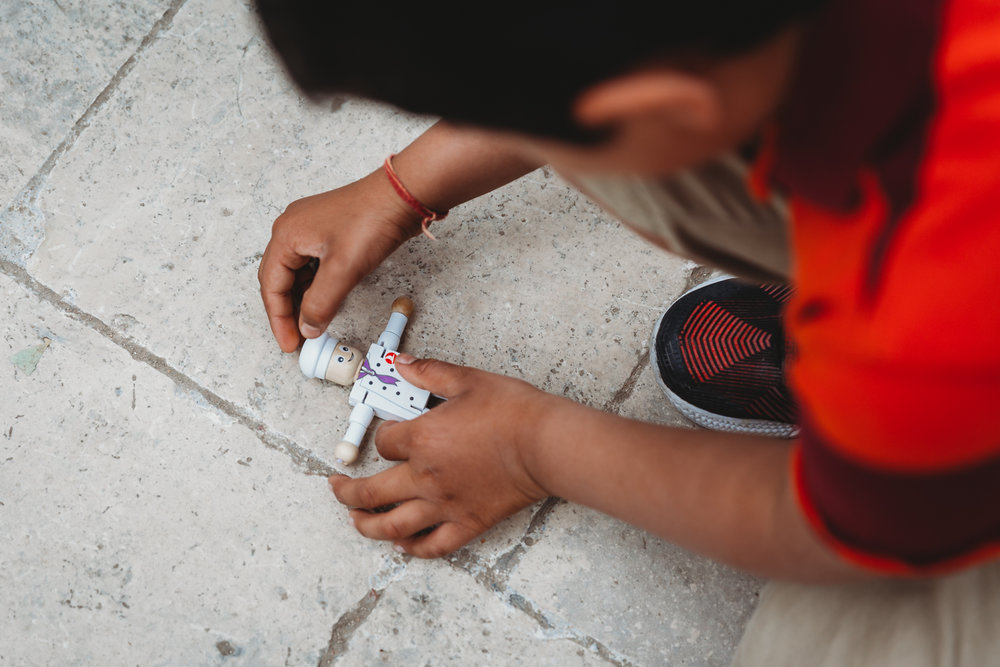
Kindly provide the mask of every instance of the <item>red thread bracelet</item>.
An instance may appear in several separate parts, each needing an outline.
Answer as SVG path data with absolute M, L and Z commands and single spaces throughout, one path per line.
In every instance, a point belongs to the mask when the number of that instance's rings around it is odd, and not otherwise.
M 444 219 L 450 211 L 438 212 L 428 207 L 421 202 L 408 191 L 399 178 L 392 166 L 391 161 L 395 154 L 391 154 L 384 162 L 384 169 L 394 189 L 403 201 L 421 216 L 421 227 L 423 234 L 432 240 L 436 240 L 427 227 L 428 223 Z

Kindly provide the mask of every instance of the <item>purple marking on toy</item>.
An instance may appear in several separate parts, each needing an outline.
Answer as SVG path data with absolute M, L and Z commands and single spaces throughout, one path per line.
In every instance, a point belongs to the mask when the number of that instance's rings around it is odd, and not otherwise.
M 395 386 L 399 379 L 390 375 L 382 375 L 375 373 L 371 367 L 367 358 L 364 358 L 357 380 L 367 375 L 371 375 L 375 377 L 384 384 Z

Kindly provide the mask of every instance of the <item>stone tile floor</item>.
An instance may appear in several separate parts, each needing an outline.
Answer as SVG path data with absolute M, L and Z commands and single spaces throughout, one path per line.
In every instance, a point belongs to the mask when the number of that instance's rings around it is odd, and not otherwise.
M 428 562 L 405 558 L 356 534 L 324 483 L 347 413 L 346 390 L 302 378 L 295 357 L 274 346 L 257 295 L 256 268 L 273 220 L 289 201 L 349 182 L 374 169 L 433 122 L 360 100 L 318 108 L 299 99 L 276 64 L 244 0 L 10 0 L 0 4 L 0 151 L 0 311 L 6 319 L 0 351 L 0 665 L 506 665 L 726 665 L 762 583 L 584 508 L 552 499 L 514 517 L 448 559 Z M 435 229 L 439 242 L 416 238 L 355 290 L 330 329 L 358 343 L 377 337 L 393 297 L 409 293 L 419 306 L 402 348 L 524 379 L 550 392 L 638 419 L 684 423 L 664 402 L 648 368 L 648 333 L 657 316 L 702 270 L 644 244 L 545 169 L 461 207 Z M 387 466 L 368 445 L 356 472 L 366 474 Z

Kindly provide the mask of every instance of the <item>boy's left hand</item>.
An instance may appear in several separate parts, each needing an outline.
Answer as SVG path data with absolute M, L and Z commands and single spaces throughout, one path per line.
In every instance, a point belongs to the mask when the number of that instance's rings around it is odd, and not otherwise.
M 534 444 L 547 405 L 559 400 L 522 381 L 435 360 L 415 360 L 407 355 L 397 357 L 397 369 L 407 381 L 449 400 L 414 420 L 382 424 L 375 436 L 375 444 L 382 457 L 402 463 L 372 477 L 354 479 L 334 474 L 329 481 L 339 501 L 352 508 L 349 515 L 358 531 L 369 538 L 393 541 L 397 549 L 419 557 L 434 558 L 453 552 L 504 518 L 548 495 L 525 467 L 522 453 Z M 369 510 L 399 504 L 388 512 L 374 513 Z M 416 534 L 433 527 L 429 533 Z

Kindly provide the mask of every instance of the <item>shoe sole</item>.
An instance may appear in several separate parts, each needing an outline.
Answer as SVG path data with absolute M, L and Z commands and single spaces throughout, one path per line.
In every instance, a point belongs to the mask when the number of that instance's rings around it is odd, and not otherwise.
M 707 411 L 689 403 L 673 392 L 662 379 L 659 369 L 656 352 L 656 338 L 663 319 L 666 314 L 666 310 L 659 318 L 654 326 L 650 340 L 650 362 L 656 381 L 671 403 L 683 416 L 695 424 L 714 431 L 758 435 L 789 439 L 797 437 L 800 431 L 799 426 L 776 421 L 728 417 Z M 733 276 L 723 275 L 712 279 L 698 285 L 684 293 L 679 299 L 705 286 L 733 278 Z

